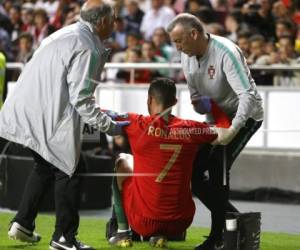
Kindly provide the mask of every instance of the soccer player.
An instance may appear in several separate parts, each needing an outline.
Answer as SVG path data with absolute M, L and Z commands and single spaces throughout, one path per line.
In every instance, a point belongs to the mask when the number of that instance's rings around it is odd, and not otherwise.
M 194 121 L 181 119 L 172 115 L 171 107 L 177 103 L 175 82 L 166 78 L 159 78 L 152 81 L 149 87 L 147 104 L 150 116 L 146 116 L 130 113 L 124 118 L 130 121 L 130 125 L 123 129 L 128 137 L 133 155 L 121 154 L 116 161 L 116 173 L 134 173 L 131 177 L 118 176 L 113 182 L 114 207 L 118 223 L 118 233 L 109 239 L 110 244 L 125 247 L 132 245 L 129 230 L 129 226 L 136 232 L 145 237 L 154 236 L 150 241 L 154 246 L 164 246 L 167 238 L 184 232 L 192 222 L 195 210 L 195 206 L 192 197 L 190 183 L 191 179 L 193 162 L 200 145 L 214 141 L 217 136 L 207 124 Z
M 206 33 L 201 23 L 194 15 L 184 13 L 176 16 L 168 26 L 167 30 L 172 40 L 181 54 L 181 64 L 187 81 L 195 112 L 211 114 L 211 105 L 207 105 L 209 97 L 227 114 L 231 121 L 231 125 L 227 128 L 218 128 L 218 146 L 207 145 L 199 152 L 193 173 L 192 186 L 193 192 L 208 208 L 211 212 L 212 218 L 212 225 L 210 235 L 204 243 L 194 249 L 199 250 L 224 250 L 223 237 L 223 231 L 226 211 L 238 211 L 229 202 L 229 171 L 234 161 L 250 139 L 262 124 L 263 116 L 262 100 L 257 90 L 256 86 L 241 50 L 231 41 L 222 37 Z M 209 170 L 209 179 L 203 174 Z M 225 165 L 227 171 L 222 171 Z

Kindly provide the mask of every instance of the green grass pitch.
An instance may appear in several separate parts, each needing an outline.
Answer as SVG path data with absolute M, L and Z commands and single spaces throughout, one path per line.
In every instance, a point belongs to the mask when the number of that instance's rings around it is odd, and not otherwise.
M 54 227 L 54 216 L 43 215 L 39 215 L 36 222 L 37 226 L 36 230 L 42 235 L 42 239 L 40 243 L 36 245 L 29 245 L 8 239 L 7 232 L 8 224 L 13 215 L 8 213 L 0 213 L 0 250 L 22 249 L 29 250 L 44 250 L 49 249 L 48 246 Z M 79 239 L 86 243 L 90 244 L 98 250 L 107 249 L 121 249 L 112 247 L 108 244 L 104 236 L 105 228 L 105 221 L 97 218 L 90 218 L 82 217 L 79 230 Z M 280 233 L 262 233 L 261 238 L 261 250 L 300 250 L 300 235 L 292 235 Z M 168 249 L 179 250 L 190 250 L 194 249 L 194 246 L 204 240 L 204 236 L 208 234 L 208 229 L 206 229 L 193 227 L 188 230 L 186 242 L 168 242 Z M 132 250 L 148 249 L 152 249 L 146 242 L 144 243 L 134 243 Z

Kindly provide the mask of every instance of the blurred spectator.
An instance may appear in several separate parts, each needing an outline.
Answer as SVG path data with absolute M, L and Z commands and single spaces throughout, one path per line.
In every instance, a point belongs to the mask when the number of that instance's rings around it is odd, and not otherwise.
M 216 21 L 216 14 L 214 10 L 206 6 L 203 6 L 196 12 L 193 14 L 205 25 L 207 25 L 208 24 Z
M 248 58 L 250 54 L 250 43 L 249 39 L 251 35 L 251 33 L 247 30 L 243 30 L 239 32 L 238 33 L 237 44 L 242 51 L 245 57 Z
M 126 23 L 126 32 L 137 32 L 137 34 L 140 30 L 141 23 L 144 15 L 144 13 L 139 7 L 139 1 L 137 0 L 125 0 L 125 5 L 127 13 L 124 17 L 124 19 Z
M 149 70 L 143 69 L 137 69 L 134 71 L 134 75 L 131 74 L 131 70 L 129 69 L 125 69 L 127 70 L 119 70 L 117 74 L 117 79 L 122 80 L 127 83 L 149 83 L 151 79 L 151 73 Z M 128 49 L 128 58 L 126 62 L 131 63 L 137 63 L 142 62 L 142 53 L 140 49 L 141 48 L 131 48 L 133 49 Z
M 253 31 L 263 35 L 266 39 L 270 39 L 270 38 L 275 36 L 274 19 L 274 18 L 271 11 L 272 9 L 272 5 L 271 0 L 259 0 L 255 2 L 254 3 L 250 1 L 249 3 L 244 4 L 242 10 L 244 14 L 244 18 L 246 22 L 249 26 L 255 30 Z
M 248 28 L 246 26 L 243 22 L 242 14 L 241 14 L 240 10 L 235 9 L 229 13 L 225 19 L 225 30 L 228 34 L 229 35 L 225 36 L 234 42 L 237 42 L 238 36 L 238 32 L 243 29 L 244 29 Z
M 282 63 L 288 63 L 288 65 L 291 61 L 296 59 L 297 58 L 297 54 L 295 50 L 294 41 L 293 37 L 289 36 L 283 36 L 279 38 L 278 43 L 278 49 L 280 61 Z
M 293 2 L 294 12 L 293 16 L 293 20 L 297 26 L 300 26 L 300 0 L 294 0 Z
M 0 5 L 0 28 L 5 30 L 6 32 L 10 34 L 11 33 L 13 28 L 12 25 L 12 24 L 8 15 L 6 11 L 2 5 Z
M 265 55 L 266 55 L 265 50 L 265 38 L 261 35 L 254 35 L 250 37 L 250 54 L 248 58 L 247 59 L 247 63 L 250 64 L 255 64 L 257 59 L 259 58 Z
M 11 35 L 11 40 L 12 42 L 16 41 L 19 36 L 19 35 L 22 31 L 22 26 L 21 13 L 21 9 L 20 5 L 14 4 L 9 10 L 9 14 L 10 20 L 13 26 L 13 29 L 10 35 Z
M 291 16 L 288 9 L 284 3 L 280 0 L 279 0 L 274 3 L 273 4 L 272 9 L 272 13 L 275 19 L 282 19 L 291 20 Z
M 138 32 L 129 32 L 127 35 L 127 47 L 130 48 L 140 47 L 141 45 L 142 39 L 142 35 Z
M 145 41 L 142 45 L 142 60 L 143 62 L 154 63 L 166 63 L 167 61 L 166 59 L 160 56 L 155 54 L 155 45 L 153 42 L 149 41 Z M 157 70 L 151 70 L 151 77 L 169 76 L 169 71 L 166 69 L 161 69 Z
M 11 8 L 14 4 L 14 1 L 12 0 L 6 0 L 3 2 L 3 6 L 6 13 L 9 14 Z
M 164 5 L 164 0 L 151 0 L 151 3 L 152 7 L 145 14 L 142 21 L 140 30 L 146 40 L 150 40 L 153 34 L 154 30 L 158 27 L 162 27 L 166 28 L 166 27 L 175 16 L 175 14 L 173 10 L 168 7 Z
M 207 25 L 206 26 L 206 31 L 209 33 L 220 36 L 225 36 L 225 30 L 223 26 L 219 23 L 213 22 L 215 23 L 211 23 Z
M 32 32 L 32 31 L 34 28 L 34 8 L 33 4 L 29 3 L 26 3 L 22 5 L 21 15 L 22 25 L 22 32 Z
M 142 11 L 145 12 L 151 8 L 151 0 L 138 0 L 139 6 Z
M 184 12 L 185 4 L 186 0 L 165 0 L 166 5 L 172 8 L 176 14 Z
M 127 45 L 127 33 L 126 33 L 124 20 L 120 17 L 118 17 L 115 19 L 114 26 L 114 31 L 111 37 L 111 41 L 109 42 L 109 46 L 112 50 L 112 52 L 115 52 L 120 51 L 126 49 Z
M 266 54 L 265 49 L 266 41 L 265 43 L 265 38 L 261 35 L 254 35 L 250 37 L 250 54 L 247 60 L 248 63 L 254 65 L 262 65 L 261 61 L 266 61 L 271 60 L 269 55 Z M 269 72 L 259 70 L 257 71 L 252 71 L 252 77 L 254 78 L 257 85 L 273 85 L 273 74 Z
M 38 0 L 35 5 L 35 8 L 38 9 L 44 9 L 46 11 L 47 15 L 49 17 L 50 21 L 55 15 L 59 5 L 59 1 L 57 0 L 48 0 L 44 1 L 42 0 Z
M 169 36 L 165 29 L 161 27 L 155 29 L 152 38 L 152 42 L 154 43 L 156 52 L 155 54 L 161 56 L 167 60 L 167 61 L 171 61 L 173 56 L 174 56 L 175 51 L 173 47 L 169 44 Z
M 155 44 L 151 41 L 144 41 L 142 45 L 142 57 L 144 62 L 157 62 L 159 63 L 166 62 L 166 59 L 165 59 L 161 56 L 155 54 Z
M 19 46 L 18 54 L 16 58 L 16 62 L 21 62 L 25 64 L 26 63 L 30 60 L 33 54 L 33 38 L 32 34 L 28 32 L 23 32 L 25 33 L 21 33 L 18 39 L 18 48 Z
M 128 52 L 130 49 L 139 48 L 140 48 L 141 44 L 141 34 L 139 33 L 133 32 L 129 32 L 126 37 L 127 49 L 124 51 L 118 52 L 112 55 L 112 62 L 123 62 L 128 61 Z
M 174 4 L 176 0 L 164 0 L 164 4 L 167 8 L 168 7 L 173 10 L 175 14 L 178 14 L 175 9 L 174 6 Z
M 295 28 L 292 22 L 288 20 L 284 19 L 277 19 L 275 23 L 276 30 L 275 31 L 276 36 L 276 40 L 278 40 L 283 36 L 288 36 L 295 37 Z
M 276 64 L 283 65 L 297 65 L 298 63 L 296 56 L 297 56 L 294 47 L 294 40 L 292 37 L 286 36 L 282 36 L 278 41 L 278 63 Z M 277 86 L 300 86 L 300 73 L 296 71 L 280 71 L 275 74 L 274 79 L 274 85 Z
M 227 16 L 228 12 L 229 9 L 233 9 L 233 0 L 230 1 L 226 0 L 211 0 L 212 5 L 215 12 L 217 22 L 222 23 L 220 24 L 224 25 L 226 16 Z
M 273 40 L 270 40 L 266 42 L 265 46 L 265 50 L 266 54 L 277 53 L 277 51 L 275 43 Z
M 35 24 L 33 31 L 34 43 L 34 49 L 36 49 L 40 44 L 43 39 L 55 31 L 53 26 L 49 25 L 48 21 L 48 17 L 47 12 L 43 9 L 36 9 L 35 12 L 34 22 Z
M 192 14 L 196 15 L 196 13 L 200 10 L 202 9 L 200 8 L 207 7 L 212 8 L 211 4 L 209 0 L 189 0 L 188 2 L 187 0 L 186 6 L 187 12 L 188 12 Z
M 66 26 L 74 23 L 78 21 L 80 17 L 80 4 L 77 2 L 73 2 L 67 5 L 69 6 L 66 8 L 64 8 L 64 12 L 62 14 L 61 12 L 62 17 L 62 21 L 61 19 L 62 24 L 60 25 L 65 26 Z M 60 14 L 60 10 L 58 10 L 55 17 L 51 23 L 55 28 L 59 26 L 58 25 L 57 20 L 60 20 L 57 18 Z
M 5 55 L 7 59 L 7 61 L 13 61 L 14 59 L 14 55 L 12 51 L 12 47 L 10 37 L 7 31 L 4 29 L 0 27 L 0 52 L 3 52 Z

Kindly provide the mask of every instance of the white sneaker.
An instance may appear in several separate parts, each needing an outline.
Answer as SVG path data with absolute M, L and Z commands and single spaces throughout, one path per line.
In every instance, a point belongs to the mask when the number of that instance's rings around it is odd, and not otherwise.
M 41 240 L 41 236 L 38 234 L 29 230 L 22 226 L 18 223 L 17 222 L 13 222 L 10 227 L 8 233 L 8 237 L 12 239 L 17 240 L 24 242 L 31 243 L 36 243 L 40 241 Z

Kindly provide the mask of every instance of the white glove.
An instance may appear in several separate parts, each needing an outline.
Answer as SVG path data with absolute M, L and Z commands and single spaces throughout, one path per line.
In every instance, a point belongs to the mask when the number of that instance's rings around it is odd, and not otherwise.
M 216 127 L 214 128 L 218 136 L 216 140 L 211 143 L 214 145 L 226 145 L 230 143 L 236 135 L 238 132 L 238 130 L 234 128 L 232 126 L 228 128 L 220 128 Z

